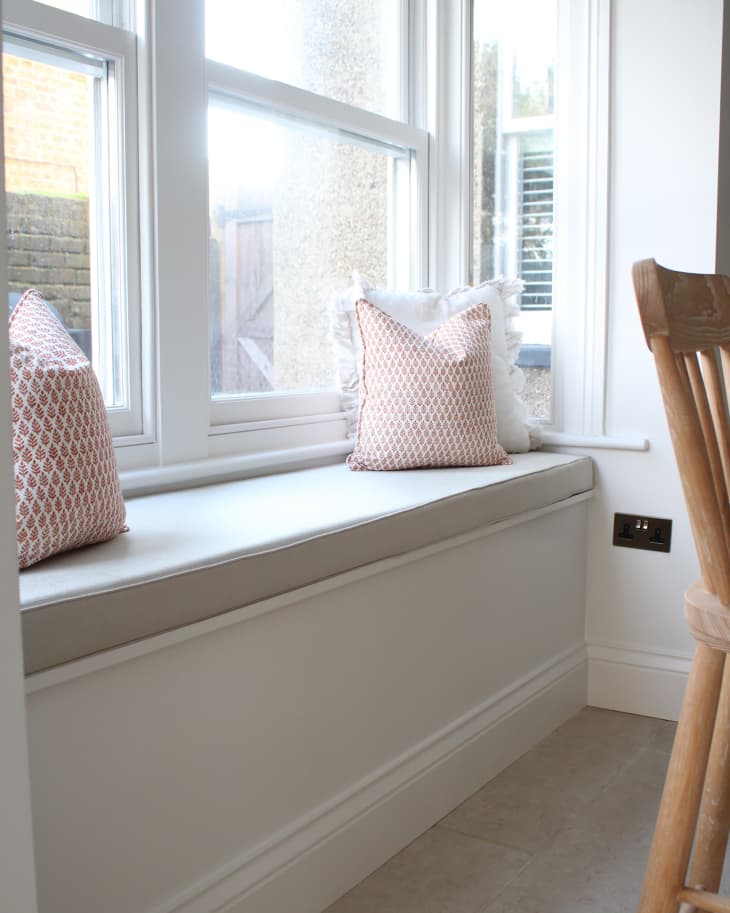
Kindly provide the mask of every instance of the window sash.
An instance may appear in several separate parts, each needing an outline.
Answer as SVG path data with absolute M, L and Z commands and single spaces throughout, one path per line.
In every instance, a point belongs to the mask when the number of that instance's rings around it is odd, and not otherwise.
M 111 428 L 117 444 L 141 440 L 146 430 L 143 410 L 142 331 L 139 270 L 140 235 L 139 230 L 137 116 L 137 64 L 136 37 L 127 31 L 28 0 L 6 0 L 3 4 L 3 29 L 9 44 L 57 66 L 66 59 L 75 68 L 88 69 L 90 75 L 102 76 L 109 89 L 98 96 L 97 162 L 107 163 L 111 168 L 98 168 L 103 184 L 95 206 L 90 208 L 90 236 L 105 238 L 98 251 L 103 264 L 97 273 L 104 278 L 104 287 L 97 289 L 97 301 L 111 300 L 110 307 L 100 308 L 92 321 L 95 351 L 109 347 L 113 337 L 118 352 L 120 405 L 110 406 L 108 411 Z M 112 326 L 103 327 L 104 314 L 113 314 Z M 108 231 L 95 228 L 94 224 L 107 226 Z
M 214 61 L 206 60 L 206 73 L 209 96 L 217 104 L 229 104 L 238 111 L 258 110 L 276 120 L 301 124 L 347 142 L 383 153 L 410 157 L 409 189 L 411 204 L 410 211 L 402 214 L 408 222 L 406 251 L 394 238 L 390 256 L 394 263 L 408 262 L 408 269 L 394 268 L 391 282 L 403 285 L 418 285 L 423 269 L 421 254 L 426 245 L 423 212 L 428 179 L 427 164 L 428 137 L 426 131 L 405 122 L 392 119 Z M 267 421 L 278 427 L 291 427 L 292 441 L 303 440 L 303 433 L 297 431 L 304 417 L 310 416 L 312 424 L 332 423 L 332 430 L 341 437 L 345 424 L 336 420 L 341 414 L 338 395 L 333 389 L 307 392 L 291 391 L 211 397 L 210 435 L 226 433 L 241 435 L 241 445 L 249 447 L 261 429 L 260 422 Z M 220 447 L 217 441 L 210 446 Z
M 544 424 L 547 432 L 565 432 L 574 437 L 600 438 L 605 432 L 605 397 L 606 317 L 610 55 L 610 0 L 558 0 L 558 60 L 555 88 L 555 114 L 537 118 L 519 118 L 505 123 L 512 135 L 543 128 L 554 120 L 554 220 L 555 244 L 553 262 L 552 418 Z M 472 239 L 471 167 L 459 182 L 462 189 L 461 228 Z M 461 7 L 468 48 L 471 48 L 471 0 L 462 0 Z M 454 86 L 451 97 L 454 105 L 461 103 L 464 119 L 471 120 L 471 102 Z M 467 248 L 473 257 L 471 240 Z

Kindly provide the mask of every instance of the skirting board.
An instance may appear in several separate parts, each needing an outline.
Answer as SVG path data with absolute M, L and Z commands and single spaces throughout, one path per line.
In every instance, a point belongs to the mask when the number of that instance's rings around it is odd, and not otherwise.
M 691 658 L 681 654 L 611 645 L 597 644 L 588 644 L 588 704 L 592 706 L 677 721 L 687 681 Z
M 582 643 L 547 662 L 380 769 L 239 858 L 233 860 L 149 913 L 319 913 L 578 711 L 586 704 L 587 664 L 585 647 Z

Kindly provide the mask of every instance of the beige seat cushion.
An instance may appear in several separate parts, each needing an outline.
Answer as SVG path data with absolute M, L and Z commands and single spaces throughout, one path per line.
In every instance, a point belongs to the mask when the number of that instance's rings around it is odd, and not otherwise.
M 515 455 L 513 465 L 383 473 L 352 473 L 343 464 L 136 498 L 127 502 L 129 533 L 103 544 L 58 556 L 20 573 L 20 587 L 26 673 L 31 673 L 224 613 L 332 576 L 558 502 L 592 488 L 592 460 L 543 452 Z

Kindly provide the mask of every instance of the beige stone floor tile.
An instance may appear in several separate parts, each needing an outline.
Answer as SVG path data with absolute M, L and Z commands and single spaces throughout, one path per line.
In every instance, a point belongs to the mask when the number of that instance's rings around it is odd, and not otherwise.
M 675 728 L 671 722 L 587 708 L 516 762 L 435 826 L 329 908 L 325 913 L 633 913 L 637 903 Z
M 569 823 L 558 833 L 550 846 L 542 851 L 483 913 L 627 913 L 636 909 L 668 759 L 667 751 L 657 748 L 642 748 L 616 775 L 597 798 L 575 814 Z
M 664 724 L 650 741 L 647 747 L 652 747 L 670 754 L 673 746 L 674 737 L 676 730 L 676 723 L 672 722 L 665 722 Z
M 432 828 L 403 850 L 387 863 L 328 908 L 327 913 L 480 913 L 530 861 L 528 853 L 490 844 L 482 840 L 440 828 Z
M 630 761 L 641 748 L 661 737 L 668 724 L 664 721 L 590 708 L 586 708 L 545 740 L 509 767 L 440 822 L 439 826 L 533 853 L 550 844 L 557 833 L 569 824 L 573 816 L 599 795 L 621 767 Z

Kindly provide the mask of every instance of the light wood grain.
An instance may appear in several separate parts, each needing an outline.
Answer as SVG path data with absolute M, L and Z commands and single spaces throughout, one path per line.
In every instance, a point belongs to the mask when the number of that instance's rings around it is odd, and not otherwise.
M 706 588 L 703 580 L 699 580 L 690 586 L 684 596 L 684 614 L 693 635 L 697 640 L 706 643 L 716 649 L 727 651 L 727 645 L 730 641 L 730 613 L 727 606 L 713 593 Z
M 710 398 L 698 357 L 696 353 L 686 353 L 684 358 L 688 373 L 692 393 L 700 422 L 708 459 L 724 536 L 724 554 L 728 555 L 728 543 L 730 543 L 730 509 L 721 454 L 721 450 L 730 447 L 730 440 L 726 440 L 722 448 L 719 443 L 720 429 L 716 429 L 714 417 L 721 407 L 723 416 L 727 417 L 724 402 L 718 403 L 721 392 L 717 391 L 714 398 L 714 410 L 710 404 Z M 714 352 L 703 352 L 704 360 L 714 362 Z M 715 375 L 712 380 L 717 380 Z
M 711 591 L 718 594 L 724 603 L 730 603 L 730 565 L 724 529 L 723 514 L 728 506 L 719 502 L 712 471 L 710 456 L 706 445 L 699 413 L 691 389 L 691 380 L 687 380 L 688 371 L 684 359 L 676 359 L 667 336 L 659 335 L 652 338 L 651 343 L 673 444 L 703 577 Z
M 676 913 L 680 906 L 717 913 L 730 913 L 730 900 L 717 896 L 730 827 L 730 660 L 726 659 L 730 646 L 730 423 L 725 386 L 730 376 L 730 280 L 726 276 L 690 274 L 668 270 L 649 260 L 633 265 L 634 286 L 645 335 L 653 356 L 703 579 L 689 588 L 684 601 L 686 619 L 698 643 L 667 775 L 639 907 L 640 913 Z M 692 863 L 687 886 L 685 881 L 690 855 Z
M 710 407 L 714 426 L 717 430 L 717 440 L 721 454 L 724 477 L 726 500 L 730 485 L 730 418 L 727 409 L 724 391 L 725 381 L 721 373 L 718 352 L 714 350 L 701 352 L 702 374 L 705 380 Z
M 690 889 L 683 889 L 680 893 L 680 899 L 684 902 L 690 905 L 691 910 L 696 910 L 706 911 L 706 913 L 730 913 L 730 898 L 720 896 L 714 893 Z
M 688 883 L 714 893 L 719 890 L 730 828 L 730 660 L 726 654 L 722 683 L 700 809 L 698 824 Z
M 698 351 L 730 343 L 730 277 L 711 274 L 696 274 L 673 271 L 660 266 L 653 260 L 644 260 L 633 265 L 634 286 L 647 342 L 651 348 L 651 339 L 658 335 L 668 335 L 674 352 Z
M 725 654 L 699 642 L 691 669 L 664 788 L 639 906 L 639 913 L 675 913 L 679 905 L 679 892 L 683 888 L 697 821 L 713 727 L 723 673 Z

